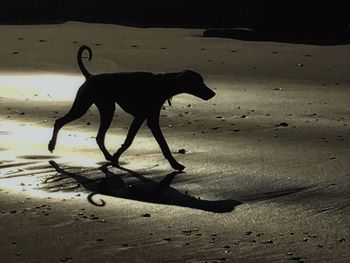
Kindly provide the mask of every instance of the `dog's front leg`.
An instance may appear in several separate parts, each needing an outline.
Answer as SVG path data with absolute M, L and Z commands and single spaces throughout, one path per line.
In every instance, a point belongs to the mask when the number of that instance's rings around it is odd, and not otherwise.
M 106 160 L 110 161 L 112 160 L 112 156 L 111 155 L 108 151 L 105 146 L 105 135 L 112 121 L 115 110 L 115 106 L 114 101 L 110 103 L 100 104 L 96 104 L 97 107 L 100 113 L 100 125 L 98 133 L 96 139 L 98 145 L 100 149 L 104 155 L 106 159 Z
M 111 162 L 112 160 L 112 163 L 118 164 L 119 159 L 122 154 L 130 147 L 138 131 L 145 119 L 145 117 L 135 117 L 130 127 L 126 138 L 123 144 L 122 145 L 113 156 Z
M 152 117 L 151 117 L 147 119 L 147 124 L 149 128 L 150 128 L 152 133 L 159 145 L 165 158 L 169 161 L 170 165 L 176 170 L 181 171 L 186 167 L 179 163 L 178 163 L 172 155 L 164 137 L 160 128 L 159 123 L 159 115 L 156 116 Z
M 55 121 L 53 134 L 48 146 L 49 151 L 52 152 L 55 148 L 57 138 L 59 130 L 65 125 L 83 116 L 87 111 L 92 104 L 93 103 L 89 100 L 80 95 L 81 93 L 82 92 L 78 92 L 78 93 L 72 106 L 72 107 L 68 113 L 64 116 L 60 118 Z

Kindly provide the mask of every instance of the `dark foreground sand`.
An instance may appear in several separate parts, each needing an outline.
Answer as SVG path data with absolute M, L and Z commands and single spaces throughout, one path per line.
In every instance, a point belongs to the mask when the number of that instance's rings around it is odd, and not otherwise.
M 140 29 L 116 26 L 69 23 L 63 25 L 37 26 L 1 26 L 0 97 L 0 232 L 1 262 L 289 262 L 348 262 L 350 247 L 349 135 L 350 91 L 350 46 L 321 46 L 200 38 L 201 30 L 167 29 Z M 179 71 L 188 68 L 202 72 L 209 86 L 215 89 L 218 95 L 207 103 L 185 94 L 174 98 L 172 108 L 166 105 L 162 113 L 161 125 L 170 146 L 179 161 L 186 166 L 185 173 L 175 174 L 163 158 L 147 127 L 142 128 L 132 147 L 121 159 L 124 169 L 98 169 L 104 162 L 95 142 L 99 119 L 96 109 L 92 108 L 87 115 L 68 126 L 61 132 L 55 154 L 48 154 L 47 145 L 54 119 L 66 112 L 82 79 L 75 61 L 76 51 L 80 44 L 88 44 L 93 48 L 95 57 L 88 66 L 91 72 L 106 72 L 144 70 L 159 72 Z M 121 144 L 131 119 L 119 110 L 107 138 L 108 147 L 112 152 Z M 175 153 L 180 149 L 185 149 L 185 154 Z

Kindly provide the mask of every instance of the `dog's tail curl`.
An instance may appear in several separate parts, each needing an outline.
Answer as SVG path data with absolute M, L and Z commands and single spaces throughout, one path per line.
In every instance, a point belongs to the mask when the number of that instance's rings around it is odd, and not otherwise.
M 85 50 L 87 50 L 89 54 L 88 58 L 89 62 L 92 58 L 93 54 L 91 48 L 85 45 L 84 45 L 80 47 L 78 51 L 77 58 L 78 64 L 80 69 L 82 73 L 85 77 L 87 80 L 90 76 L 91 78 L 91 75 L 87 70 L 84 65 L 82 59 L 82 55 Z

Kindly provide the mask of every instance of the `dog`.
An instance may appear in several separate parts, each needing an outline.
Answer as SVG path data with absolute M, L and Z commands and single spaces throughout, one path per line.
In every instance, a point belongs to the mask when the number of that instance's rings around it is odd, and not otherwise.
M 90 74 L 83 64 L 82 57 L 84 51 L 88 51 L 88 60 L 90 61 L 93 55 L 92 51 L 88 46 L 84 45 L 79 48 L 77 55 L 77 62 L 82 73 L 86 79 L 78 91 L 70 111 L 64 116 L 55 121 L 52 137 L 48 145 L 49 152 L 53 152 L 55 148 L 57 138 L 59 130 L 65 125 L 81 117 L 85 114 L 92 104 L 96 105 L 100 114 L 100 124 L 96 140 L 98 145 L 106 160 L 117 165 L 120 157 L 130 146 L 143 122 L 146 120 L 147 124 L 160 147 L 163 154 L 170 164 L 173 169 L 181 171 L 186 167 L 178 163 L 172 155 L 170 150 L 159 126 L 159 119 L 161 108 L 165 102 L 170 100 L 173 96 L 184 93 L 193 95 L 204 100 L 208 100 L 216 96 L 215 92 L 205 85 L 201 75 L 191 70 L 187 70 L 176 73 L 171 73 L 157 74 L 149 72 L 129 72 L 101 74 L 95 75 Z M 105 147 L 105 135 L 111 123 L 116 108 L 116 104 L 120 106 L 124 111 L 132 115 L 134 118 L 128 132 L 126 139 L 119 149 L 112 156 Z

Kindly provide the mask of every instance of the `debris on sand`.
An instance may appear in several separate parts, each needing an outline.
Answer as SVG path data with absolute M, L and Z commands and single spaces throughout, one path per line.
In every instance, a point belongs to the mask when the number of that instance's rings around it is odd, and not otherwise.
M 251 231 L 248 231 L 244 233 L 249 236 L 250 235 L 254 232 Z
M 271 239 L 264 241 L 260 242 L 263 244 L 273 244 L 273 240 L 269 240 Z
M 178 153 L 183 154 L 187 153 L 186 152 L 186 150 L 182 148 L 183 149 L 179 149 L 178 152 Z
M 282 122 L 278 125 L 277 126 L 285 127 L 288 127 L 290 125 L 286 122 Z
M 69 262 L 73 260 L 73 257 L 68 256 L 70 257 L 65 257 L 61 259 L 60 258 L 60 262 Z

